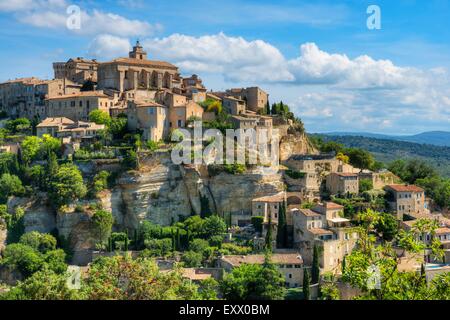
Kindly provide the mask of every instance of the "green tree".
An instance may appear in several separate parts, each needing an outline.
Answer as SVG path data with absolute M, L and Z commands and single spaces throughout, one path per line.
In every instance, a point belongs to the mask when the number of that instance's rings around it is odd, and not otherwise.
M 286 204 L 287 203 L 283 202 L 280 207 L 278 218 L 277 234 L 277 238 L 276 240 L 278 249 L 279 248 L 286 248 L 288 244 L 288 238 L 286 216 Z
M 304 269 L 303 282 L 303 294 L 304 300 L 310 300 L 310 282 L 311 282 L 309 274 L 307 270 L 308 269 Z
M 3 174 L 0 178 L 0 200 L 4 203 L 7 201 L 8 197 L 14 195 L 18 196 L 22 195 L 25 191 L 25 190 L 19 177 L 9 174 Z
M 214 236 L 226 234 L 227 229 L 226 225 L 223 219 L 216 215 L 212 216 L 205 219 L 204 220 L 202 227 L 202 231 L 201 231 L 204 238 L 210 238 Z
M 0 296 L 0 300 L 74 300 L 82 298 L 78 294 L 76 290 L 70 289 L 67 286 L 67 276 L 64 274 L 58 274 L 50 270 L 46 269 L 35 273 L 24 281 L 20 283 L 9 291 Z
M 56 250 L 57 240 L 53 236 L 49 234 L 45 234 L 34 231 L 33 232 L 25 233 L 20 239 L 21 244 L 27 245 L 40 252 L 45 254 L 49 251 Z
M 58 206 L 61 206 L 70 203 L 70 202 L 85 196 L 87 192 L 86 186 L 84 184 L 82 176 L 79 170 L 75 165 L 71 164 L 64 164 L 59 167 L 56 174 L 51 180 L 49 194 L 50 199 Z
M 44 263 L 44 260 L 41 254 L 30 246 L 19 243 L 7 245 L 4 250 L 3 255 L 2 264 L 9 266 L 18 270 L 25 278 L 30 276 L 37 271 L 41 269 Z
M 185 267 L 189 268 L 193 268 L 200 267 L 202 263 L 203 259 L 203 256 L 201 252 L 190 251 L 186 251 L 182 256 L 181 260 L 184 264 Z
M 360 179 L 359 184 L 359 192 L 361 193 L 372 190 L 373 188 L 373 181 L 370 179 Z
M 112 227 L 114 222 L 114 219 L 111 213 L 111 212 L 104 210 L 97 210 L 94 214 L 91 219 L 93 227 L 93 230 L 95 235 L 100 242 L 104 242 L 108 239 L 111 234 Z
M 320 248 L 316 245 L 314 245 L 313 252 L 313 257 L 311 273 L 311 280 L 312 284 L 316 284 L 319 283 L 320 273 L 319 256 L 319 252 Z
M 365 169 L 371 169 L 372 167 L 375 163 L 375 161 L 372 155 L 367 151 L 362 149 L 356 148 L 350 148 L 345 151 L 345 152 L 349 157 L 350 164 L 362 170 Z
M 90 267 L 85 280 L 82 284 L 81 294 L 87 299 L 92 300 L 196 300 L 201 298 L 198 292 L 198 287 L 182 277 L 181 272 L 177 269 L 172 272 L 161 273 L 153 260 L 144 258 L 133 259 L 121 256 L 117 256 L 109 258 L 103 257 L 93 262 Z
M 111 122 L 111 118 L 107 112 L 100 110 L 94 110 L 89 113 L 89 119 L 90 121 L 100 125 L 106 125 L 108 126 Z
M 263 265 L 245 264 L 233 269 L 232 272 L 226 275 L 220 284 L 222 295 L 227 300 L 279 300 L 283 299 L 285 293 L 283 276 L 270 263 Z
M 272 221 L 271 214 L 269 214 L 267 229 L 267 231 L 265 239 L 265 247 L 268 251 L 272 252 L 273 249 L 272 244 L 273 239 L 272 230 Z

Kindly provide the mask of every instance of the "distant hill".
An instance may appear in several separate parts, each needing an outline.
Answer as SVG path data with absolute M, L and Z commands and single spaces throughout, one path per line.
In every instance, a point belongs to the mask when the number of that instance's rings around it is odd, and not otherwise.
M 429 131 L 431 132 L 426 132 L 415 135 L 404 136 L 388 135 L 379 134 L 363 132 L 338 132 L 324 133 L 325 135 L 338 136 L 358 136 L 372 138 L 412 142 L 422 144 L 430 144 L 440 146 L 445 146 L 450 147 L 450 132 L 444 131 Z
M 355 147 L 364 149 L 372 153 L 378 161 L 388 163 L 398 159 L 408 159 L 415 158 L 423 160 L 434 166 L 441 175 L 446 177 L 450 177 L 450 147 L 433 145 L 431 144 L 422 144 L 410 142 L 359 136 L 318 134 L 311 134 L 311 136 L 320 136 L 325 141 L 334 141 L 342 144 L 348 147 Z

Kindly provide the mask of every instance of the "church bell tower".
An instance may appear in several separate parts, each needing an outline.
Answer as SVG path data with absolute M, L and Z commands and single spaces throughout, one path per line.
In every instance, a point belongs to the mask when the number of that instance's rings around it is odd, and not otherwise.
M 133 59 L 146 60 L 147 60 L 147 52 L 144 51 L 142 46 L 140 44 L 139 40 L 138 40 L 133 48 L 133 52 L 132 50 L 129 54 L 129 57 Z

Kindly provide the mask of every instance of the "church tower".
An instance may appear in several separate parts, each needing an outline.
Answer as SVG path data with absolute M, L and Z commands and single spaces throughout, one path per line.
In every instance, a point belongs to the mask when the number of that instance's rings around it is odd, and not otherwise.
M 129 54 L 129 58 L 142 60 L 147 60 L 147 54 L 143 49 L 143 48 L 140 44 L 139 40 L 138 40 L 133 48 L 133 52 L 132 50 Z

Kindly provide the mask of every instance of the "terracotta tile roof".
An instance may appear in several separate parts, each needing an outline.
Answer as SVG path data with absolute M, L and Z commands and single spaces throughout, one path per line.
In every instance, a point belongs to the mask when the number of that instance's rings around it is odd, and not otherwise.
M 101 91 L 87 91 L 83 92 L 80 92 L 75 94 L 71 94 L 59 96 L 55 96 L 47 99 L 45 100 L 49 100 L 68 99 L 82 97 L 94 97 L 109 98 L 109 96 L 105 94 Z
M 436 229 L 436 234 L 439 235 L 446 234 L 450 233 L 450 228 L 445 227 L 441 227 L 441 228 Z
M 205 280 L 211 278 L 212 276 L 211 272 L 203 271 L 201 269 L 191 268 L 182 268 L 181 271 L 182 276 L 191 280 Z
M 47 118 L 40 123 L 36 126 L 37 128 L 46 127 L 56 126 L 63 125 L 70 125 L 76 123 L 73 121 L 65 117 L 55 117 L 51 118 Z
M 320 218 L 321 214 L 314 211 L 310 209 L 300 209 L 299 212 L 308 217 L 315 217 L 319 216 Z
M 358 177 L 358 174 L 356 173 L 347 173 L 337 172 L 333 172 L 335 173 L 330 173 L 336 175 L 343 177 Z
M 243 256 L 239 255 L 233 255 L 223 256 L 222 259 L 235 267 L 244 264 L 263 264 L 265 259 L 264 255 L 258 254 L 260 255 L 247 255 Z M 303 259 L 299 253 L 274 253 L 271 257 L 272 262 L 275 264 L 303 264 Z
M 283 202 L 285 199 L 285 194 L 284 192 L 274 195 L 270 196 L 266 196 L 258 198 L 253 199 L 252 202 Z
M 387 185 L 386 187 L 391 189 L 397 192 L 424 192 L 424 189 L 414 185 Z
M 137 59 L 129 58 L 120 58 L 107 62 L 101 64 L 107 64 L 123 64 L 139 66 L 153 67 L 160 68 L 164 68 L 178 70 L 178 67 L 170 63 L 162 61 L 146 60 Z
M 312 233 L 316 235 L 332 235 L 333 233 L 332 231 L 320 228 L 312 228 L 307 230 L 310 231 Z
M 342 209 L 345 207 L 343 206 L 333 202 L 325 202 L 324 205 L 325 208 L 328 209 Z

